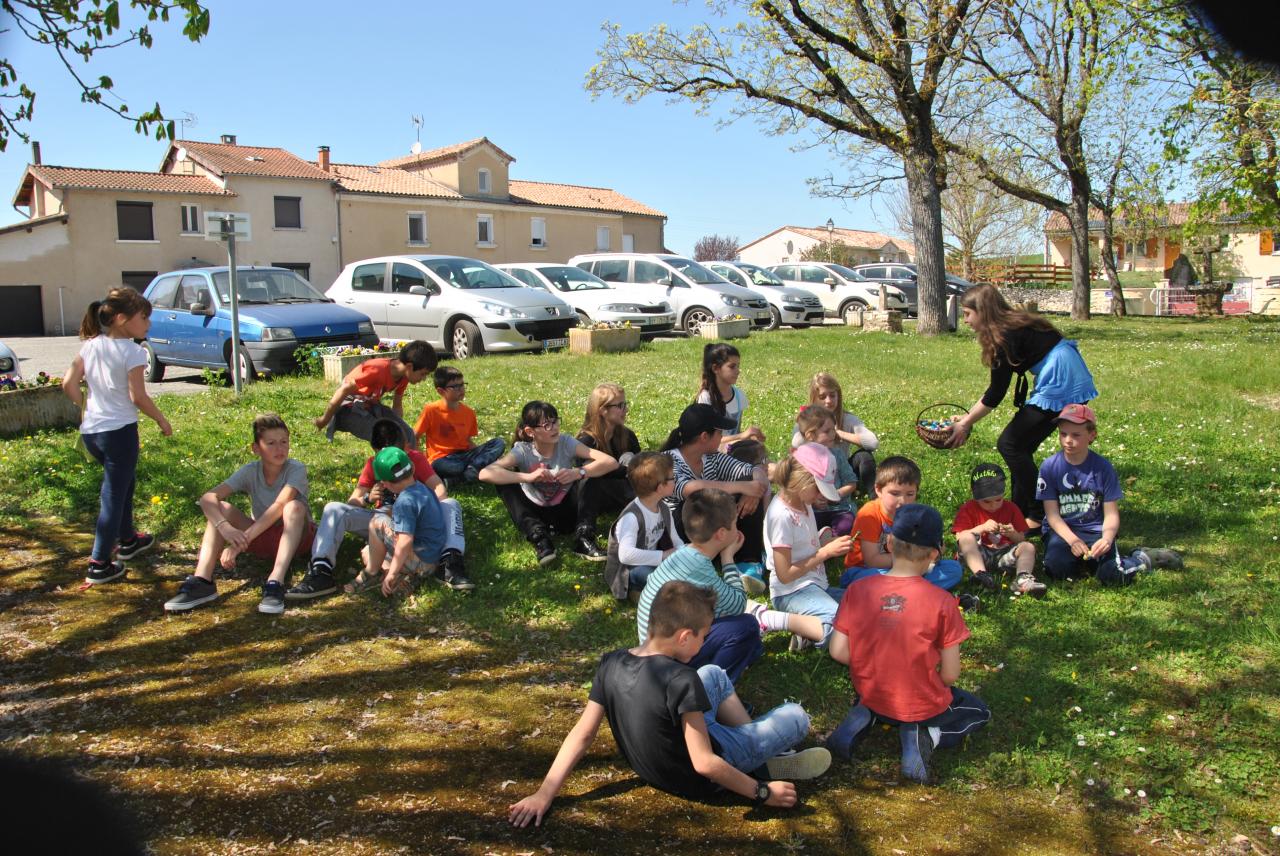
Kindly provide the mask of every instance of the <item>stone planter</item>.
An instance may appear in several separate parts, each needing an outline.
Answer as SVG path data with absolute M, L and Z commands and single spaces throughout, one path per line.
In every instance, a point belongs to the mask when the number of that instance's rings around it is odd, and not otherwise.
M 380 355 L 374 353 L 343 356 L 328 354 L 322 354 L 324 378 L 331 383 L 340 383 L 351 370 L 362 363 Z
M 703 338 L 715 340 L 724 340 L 742 338 L 748 338 L 750 330 L 750 320 L 744 319 L 740 320 L 716 320 L 702 324 L 699 328 L 699 335 Z
M 876 331 L 902 334 L 903 330 L 903 313 L 896 310 L 886 311 L 868 311 L 863 313 L 863 321 L 862 330 L 867 331 Z
M 41 387 L 16 390 L 0 393 L 0 435 L 21 434 L 44 428 L 75 426 L 79 424 L 80 410 L 65 396 L 59 384 Z
M 573 328 L 569 330 L 569 352 L 576 354 L 601 353 L 611 353 L 637 350 L 641 342 L 641 333 L 639 327 L 624 327 L 600 329 Z
M 864 325 L 864 316 L 868 310 L 859 307 L 845 314 L 844 319 L 845 326 L 861 329 Z

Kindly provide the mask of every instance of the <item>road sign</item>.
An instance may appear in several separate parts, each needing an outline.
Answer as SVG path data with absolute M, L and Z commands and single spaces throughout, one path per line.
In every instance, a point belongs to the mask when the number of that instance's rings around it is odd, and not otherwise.
M 245 242 L 251 240 L 251 223 L 249 214 L 241 212 L 206 212 L 205 219 L 205 236 L 207 240 L 216 241 L 225 241 L 233 234 L 236 241 Z

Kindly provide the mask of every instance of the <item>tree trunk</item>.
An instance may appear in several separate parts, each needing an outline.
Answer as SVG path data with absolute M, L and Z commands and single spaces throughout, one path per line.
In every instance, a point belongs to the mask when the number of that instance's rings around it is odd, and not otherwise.
M 1088 197 L 1087 193 L 1082 197 L 1073 192 L 1072 204 L 1066 212 L 1071 230 L 1072 244 L 1072 304 L 1071 319 L 1076 320 L 1090 320 L 1089 243 L 1088 232 Z
M 1100 257 L 1112 294 L 1110 313 L 1118 317 L 1124 317 L 1127 313 L 1122 287 L 1119 280 L 1114 251 L 1114 217 L 1112 213 L 1103 211 L 1103 237 Z
M 945 307 L 945 265 L 941 209 L 941 195 L 938 178 L 938 161 L 936 152 L 913 152 L 904 156 L 904 171 L 906 176 L 913 227 L 913 237 L 917 252 L 918 317 L 917 332 L 924 335 L 937 335 L 948 331 Z

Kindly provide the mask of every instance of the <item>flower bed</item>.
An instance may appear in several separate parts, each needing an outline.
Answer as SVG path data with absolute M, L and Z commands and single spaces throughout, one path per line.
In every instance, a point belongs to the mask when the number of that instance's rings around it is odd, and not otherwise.
M 637 350 L 641 343 L 641 334 L 639 328 L 627 325 L 617 326 L 597 324 L 583 328 L 570 328 L 569 333 L 569 352 L 576 354 L 599 353 L 611 353 Z
M 370 358 L 395 356 L 405 343 L 397 341 L 395 342 L 381 342 L 370 348 L 346 346 L 338 346 L 317 349 L 316 353 L 320 356 L 325 380 L 334 383 L 340 383 L 351 370 Z
M 744 318 L 738 319 L 718 319 L 702 324 L 698 329 L 699 335 L 704 338 L 716 340 L 722 340 L 742 338 L 748 338 L 750 331 L 750 321 Z
M 20 434 L 44 428 L 79 425 L 80 411 L 65 395 L 61 388 L 61 379 L 41 372 L 34 381 L 7 379 L 0 381 L 0 435 Z

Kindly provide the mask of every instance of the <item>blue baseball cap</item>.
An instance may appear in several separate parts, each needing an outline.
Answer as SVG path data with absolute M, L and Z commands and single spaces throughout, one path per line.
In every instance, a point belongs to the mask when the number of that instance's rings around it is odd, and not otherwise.
M 930 548 L 941 549 L 943 523 L 939 512 L 931 506 L 915 503 L 901 506 L 896 512 L 891 532 L 896 541 Z

